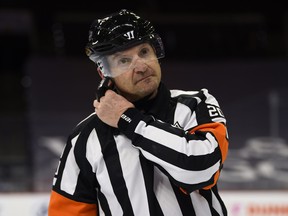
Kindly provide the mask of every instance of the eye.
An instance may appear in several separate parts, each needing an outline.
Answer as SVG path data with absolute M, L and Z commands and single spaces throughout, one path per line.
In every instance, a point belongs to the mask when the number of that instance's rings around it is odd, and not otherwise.
M 151 55 L 151 50 L 147 47 L 145 47 L 141 49 L 139 53 L 140 58 L 141 57 L 145 57 Z
M 130 62 L 130 58 L 125 58 L 127 57 L 123 58 L 122 58 L 118 60 L 118 64 L 122 65 L 120 64 L 126 64 Z
M 132 59 L 129 57 L 122 57 L 118 59 L 116 65 L 119 67 L 129 67 L 130 63 L 131 65 Z

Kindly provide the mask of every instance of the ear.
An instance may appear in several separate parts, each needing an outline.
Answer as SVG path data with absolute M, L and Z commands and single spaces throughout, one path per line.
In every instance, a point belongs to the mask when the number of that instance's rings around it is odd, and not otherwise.
M 97 71 L 98 73 L 102 80 L 104 77 L 104 76 L 102 72 L 99 67 L 97 67 Z

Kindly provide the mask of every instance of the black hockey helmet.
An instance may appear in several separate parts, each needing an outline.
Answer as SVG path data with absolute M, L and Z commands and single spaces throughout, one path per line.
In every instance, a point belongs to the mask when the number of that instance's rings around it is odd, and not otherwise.
M 118 12 L 104 18 L 96 20 L 93 22 L 90 28 L 88 42 L 86 48 L 86 53 L 89 58 L 98 65 L 103 73 L 103 57 L 145 42 L 149 42 L 151 44 L 155 51 L 157 58 L 161 58 L 165 55 L 163 46 L 162 41 L 158 34 L 155 31 L 155 29 L 149 21 L 141 18 L 134 13 L 129 11 L 125 9 L 123 9 Z

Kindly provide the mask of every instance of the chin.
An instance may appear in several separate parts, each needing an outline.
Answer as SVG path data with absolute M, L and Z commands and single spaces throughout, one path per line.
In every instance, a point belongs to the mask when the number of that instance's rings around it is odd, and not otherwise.
M 145 97 L 152 94 L 152 96 L 155 96 L 157 92 L 158 86 L 159 85 L 154 84 L 156 85 L 152 85 L 146 86 L 146 88 L 140 90 L 140 95 L 141 93 L 142 97 Z

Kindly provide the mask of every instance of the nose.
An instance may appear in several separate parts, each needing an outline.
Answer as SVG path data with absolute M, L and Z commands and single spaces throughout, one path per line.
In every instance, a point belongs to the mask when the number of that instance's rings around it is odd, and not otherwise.
M 139 58 L 135 60 L 133 68 L 133 71 L 138 72 L 145 72 L 148 66 L 147 67 L 146 61 L 145 61 L 142 59 Z

